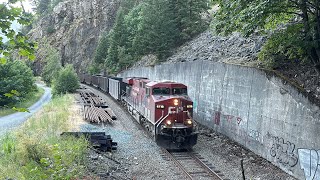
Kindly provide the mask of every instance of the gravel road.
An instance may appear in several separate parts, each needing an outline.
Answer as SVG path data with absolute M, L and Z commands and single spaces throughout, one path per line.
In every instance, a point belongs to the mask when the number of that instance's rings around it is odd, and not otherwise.
M 37 84 L 37 86 L 44 89 L 45 91 L 42 97 L 34 104 L 29 108 L 28 107 L 29 112 L 19 112 L 6 116 L 0 118 L 0 135 L 6 134 L 4 133 L 7 132 L 7 131 L 17 127 L 33 114 L 39 110 L 43 105 L 50 101 L 50 100 L 52 96 L 51 92 L 51 88 L 49 88 L 41 84 Z
M 118 150 L 112 153 L 100 154 L 92 154 L 90 158 L 91 160 L 89 167 L 93 175 L 97 175 L 102 179 L 186 179 L 179 172 L 172 161 L 167 161 L 161 157 L 161 150 L 156 144 L 130 115 L 126 110 L 110 97 L 90 87 L 84 85 L 105 100 L 107 104 L 111 107 L 118 118 L 113 124 L 95 125 L 86 123 L 79 126 L 82 131 L 104 131 L 112 136 L 113 140 L 118 142 Z M 216 170 L 221 171 L 225 179 L 238 180 L 242 180 L 240 164 L 240 160 L 243 159 L 246 178 L 256 180 L 294 180 L 294 178 L 270 163 L 266 160 L 243 148 L 226 137 L 216 133 L 204 127 L 200 127 L 200 133 L 197 145 L 192 149 L 198 153 L 214 166 Z M 120 163 L 110 160 L 111 158 Z

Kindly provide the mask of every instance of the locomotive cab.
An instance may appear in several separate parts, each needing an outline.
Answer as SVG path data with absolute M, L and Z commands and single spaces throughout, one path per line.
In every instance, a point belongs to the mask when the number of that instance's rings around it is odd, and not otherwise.
M 188 97 L 187 92 L 187 87 L 183 84 L 171 82 L 163 82 L 159 83 L 148 83 L 146 86 L 151 89 L 146 91 L 151 94 L 147 94 L 149 102 L 154 102 L 155 111 L 154 109 L 155 135 L 157 144 L 168 149 L 176 149 L 189 148 L 195 145 L 197 140 L 197 133 L 195 129 L 195 124 L 192 117 L 193 111 L 193 104 L 192 100 Z

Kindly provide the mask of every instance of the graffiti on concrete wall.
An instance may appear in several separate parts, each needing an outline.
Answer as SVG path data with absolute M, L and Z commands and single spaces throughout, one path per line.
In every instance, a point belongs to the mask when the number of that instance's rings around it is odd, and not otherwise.
M 272 146 L 270 150 L 270 155 L 275 158 L 276 158 L 277 162 L 278 162 L 284 166 L 291 167 L 293 167 L 297 164 L 298 160 L 297 156 L 294 153 L 295 148 L 295 144 L 288 141 L 284 141 L 284 139 L 280 137 L 272 136 L 270 136 L 272 140 Z
M 252 129 L 250 129 L 249 133 L 249 137 L 252 139 L 262 143 L 262 139 L 261 134 L 259 131 Z
M 232 115 L 227 115 L 220 113 L 222 112 L 216 111 L 215 110 L 214 117 L 214 122 L 216 125 L 220 125 L 220 122 L 223 118 L 224 119 L 229 123 L 231 123 L 235 121 L 238 125 L 240 125 L 242 121 L 242 118 L 240 117 L 236 117 Z
M 298 149 L 299 160 L 301 169 L 304 171 L 305 179 L 308 180 L 316 180 L 320 179 L 320 159 L 319 161 L 320 150 L 306 149 Z

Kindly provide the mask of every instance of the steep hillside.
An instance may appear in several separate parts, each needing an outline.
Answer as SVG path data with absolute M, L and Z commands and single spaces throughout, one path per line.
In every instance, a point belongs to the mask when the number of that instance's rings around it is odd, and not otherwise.
M 39 20 L 36 25 L 30 33 L 33 39 L 40 41 L 46 38 L 48 42 L 60 52 L 62 64 L 72 63 L 78 71 L 84 70 L 91 62 L 100 36 L 102 32 L 110 30 L 113 25 L 117 10 L 119 6 L 119 0 L 111 0 L 105 1 L 95 0 L 91 1 L 81 0 L 66 0 L 68 1 L 61 2 L 54 8 L 52 13 Z M 37 57 L 38 61 L 43 57 Z M 35 70 L 39 73 L 39 68 Z

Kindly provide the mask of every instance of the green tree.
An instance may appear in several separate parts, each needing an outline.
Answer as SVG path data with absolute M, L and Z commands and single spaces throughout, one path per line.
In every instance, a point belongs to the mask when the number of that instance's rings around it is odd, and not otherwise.
M 208 25 L 208 23 L 203 20 L 201 15 L 207 10 L 209 9 L 210 0 L 169 0 L 170 6 L 172 8 L 173 14 L 173 19 L 175 20 L 177 27 L 179 31 L 179 44 L 183 43 L 189 40 L 198 34 L 202 32 L 207 29 Z
M 5 3 L 0 3 L 0 27 L 1 31 L 0 42 L 0 64 L 5 63 L 8 58 L 11 54 L 13 50 L 18 50 L 19 55 L 28 57 L 30 59 L 34 61 L 35 57 L 34 53 L 37 46 L 35 43 L 31 41 L 25 36 L 23 34 L 12 29 L 11 25 L 15 21 L 22 25 L 29 25 L 32 21 L 32 14 L 24 12 L 21 8 L 12 6 L 19 0 L 10 0 Z M 4 42 L 6 38 L 8 42 Z
M 72 65 L 71 64 L 67 64 L 65 67 L 60 70 L 57 77 L 53 82 L 53 93 L 57 95 L 58 94 L 62 94 L 70 92 L 75 92 L 80 86 L 79 80 L 77 75 Z
M 127 37 L 126 28 L 124 22 L 125 11 L 121 8 L 118 9 L 115 25 L 109 33 L 109 42 L 108 55 L 106 59 L 106 64 L 109 68 L 110 70 L 110 66 L 113 66 L 118 67 L 114 70 L 118 71 L 119 69 L 119 47 L 120 47 L 124 46 L 127 42 Z
M 173 18 L 173 11 L 168 0 L 157 1 L 155 0 L 148 0 L 146 6 L 142 10 L 142 20 L 138 30 L 139 37 L 141 37 L 141 40 L 138 39 L 136 43 L 140 41 L 146 42 L 145 47 L 145 53 L 154 53 L 160 58 L 158 59 L 163 59 L 169 55 L 172 48 L 173 48 L 178 37 L 178 31 L 176 22 Z
M 281 37 L 283 43 L 276 41 L 274 44 L 273 42 L 267 43 L 268 47 L 271 51 L 277 52 L 277 48 L 282 48 L 281 46 L 286 47 L 287 52 L 295 52 L 297 49 L 305 51 L 297 54 L 308 54 L 309 58 L 319 73 L 320 69 L 320 4 L 319 0 L 275 0 L 271 1 L 257 0 L 252 1 L 240 0 L 231 1 L 229 0 L 219 0 L 220 9 L 216 15 L 215 13 L 215 19 L 213 24 L 214 30 L 218 33 L 228 34 L 234 31 L 242 32 L 245 36 L 258 32 L 262 33 L 279 28 L 282 33 Z M 295 39 L 288 36 L 293 34 L 297 37 Z M 272 38 L 268 41 L 275 41 L 275 38 Z M 296 43 L 296 39 L 302 40 L 298 43 Z M 279 37 L 279 32 L 274 35 Z M 276 45 L 272 48 L 270 44 Z M 292 58 L 295 55 L 290 53 Z M 290 46 L 290 42 L 295 45 Z M 266 57 L 265 55 L 261 55 L 261 57 Z
M 101 70 L 105 70 L 105 62 L 108 55 L 109 41 L 109 34 L 106 30 L 101 36 L 96 49 L 94 56 L 93 63 L 89 66 L 88 70 L 91 74 L 95 74 L 100 72 Z
M 32 71 L 23 61 L 14 60 L 16 61 L 9 60 L 4 64 L 0 64 L 0 106 L 2 106 L 14 103 L 18 101 L 19 99 L 24 97 L 29 93 L 35 90 L 34 82 L 35 82 Z
M 118 71 L 131 65 L 145 55 L 150 54 L 155 54 L 160 61 L 165 59 L 171 52 L 173 48 L 190 39 L 201 32 L 206 29 L 207 24 L 202 20 L 201 15 L 208 7 L 208 0 L 201 0 L 197 1 L 191 0 L 184 1 L 180 0 L 146 0 L 142 1 L 134 0 L 126 0 L 121 3 L 122 7 L 118 11 L 114 27 L 112 29 L 109 33 L 109 40 L 108 55 L 106 59 L 106 64 L 110 72 Z M 133 8 L 129 5 L 136 5 Z
M 44 60 L 46 64 L 45 65 L 44 67 L 41 76 L 48 86 L 49 85 L 52 83 L 53 79 L 57 78 L 58 74 L 58 73 L 62 67 L 61 63 L 61 59 L 58 51 L 49 45 L 47 45 L 45 49 L 46 51 L 46 56 Z
M 106 58 L 108 54 L 107 49 L 108 51 L 109 43 L 109 39 L 108 32 L 104 32 L 101 37 L 97 46 L 94 56 L 94 62 L 98 64 L 102 64 L 104 63 Z

